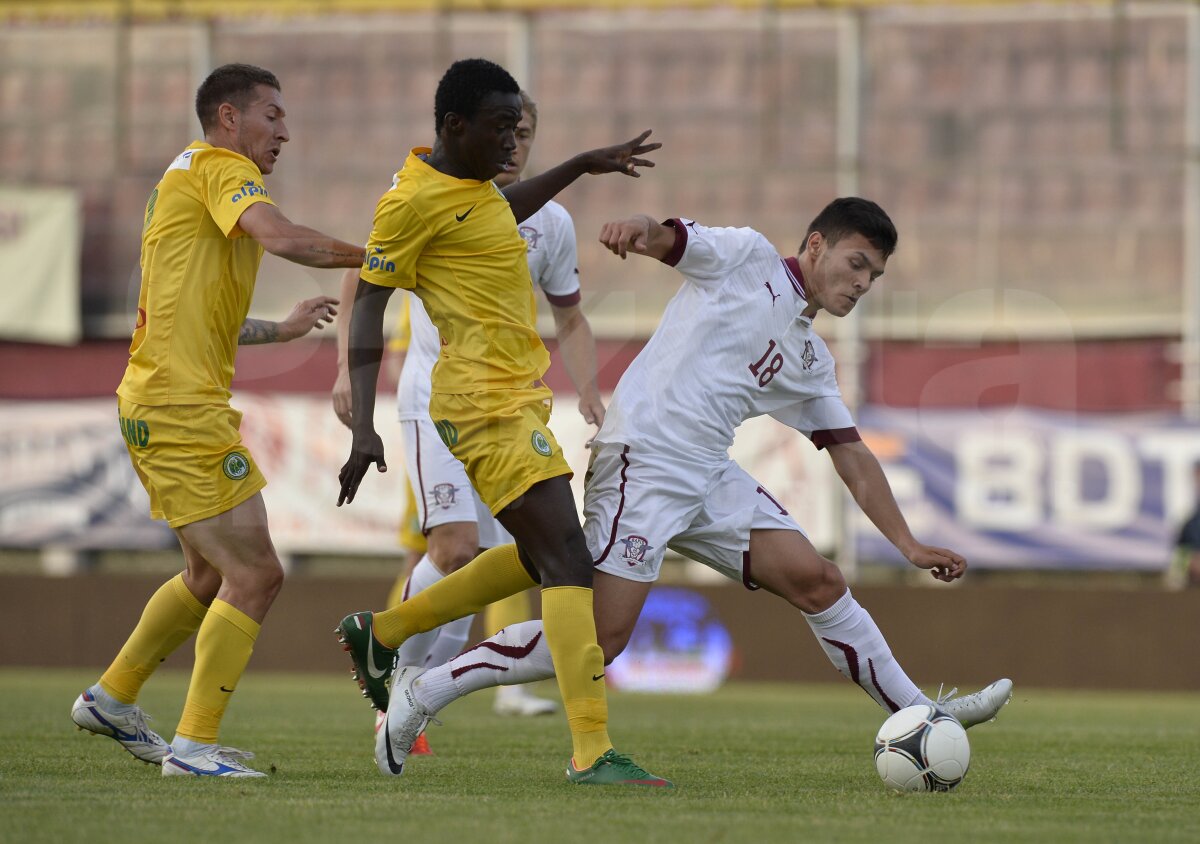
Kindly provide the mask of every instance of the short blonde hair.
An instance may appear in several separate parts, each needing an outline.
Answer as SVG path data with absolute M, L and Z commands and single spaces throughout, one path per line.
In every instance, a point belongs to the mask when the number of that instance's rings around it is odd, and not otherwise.
M 530 116 L 532 132 L 536 135 L 538 119 L 538 111 L 537 104 L 526 91 L 522 90 L 519 93 L 522 104 L 522 110 L 528 112 Z

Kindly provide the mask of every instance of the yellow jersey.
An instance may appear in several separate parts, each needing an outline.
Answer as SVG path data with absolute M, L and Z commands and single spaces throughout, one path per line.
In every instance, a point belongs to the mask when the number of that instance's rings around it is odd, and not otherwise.
M 172 162 L 151 194 L 146 207 L 141 250 L 141 285 L 128 365 L 117 392 L 125 400 L 145 406 L 228 403 L 240 328 L 247 317 L 263 248 L 236 225 L 244 209 L 257 202 L 271 203 L 261 172 L 252 161 L 236 152 L 195 141 Z
M 526 248 L 507 200 L 492 182 L 456 178 L 438 171 L 421 158 L 432 150 L 416 147 L 395 177 L 392 188 L 378 202 L 361 278 L 375 285 L 413 289 L 440 334 L 441 352 L 431 378 L 433 392 L 452 395 L 511 388 L 530 388 L 547 370 L 550 358 L 535 328 L 536 306 L 526 258 Z

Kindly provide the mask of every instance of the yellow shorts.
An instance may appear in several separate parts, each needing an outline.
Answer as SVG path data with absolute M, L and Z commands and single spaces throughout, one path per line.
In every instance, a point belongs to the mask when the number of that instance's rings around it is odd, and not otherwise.
M 463 463 L 467 474 L 480 498 L 495 516 L 538 482 L 562 475 L 571 476 L 571 471 L 553 434 L 547 426 L 552 406 L 552 392 L 544 386 L 526 389 L 487 391 L 468 395 L 432 394 L 430 404 L 430 415 L 442 439 L 453 455 Z
M 119 397 L 118 404 L 120 429 L 135 469 L 150 498 L 150 515 L 174 528 L 226 512 L 254 495 L 267 483 L 240 437 L 239 428 L 242 414 L 228 405 L 154 406 L 137 405 Z

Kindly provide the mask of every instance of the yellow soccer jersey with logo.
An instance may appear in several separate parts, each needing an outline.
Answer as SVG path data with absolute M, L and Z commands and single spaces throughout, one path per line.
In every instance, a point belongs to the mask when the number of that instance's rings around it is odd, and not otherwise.
M 460 179 L 439 172 L 420 158 L 432 150 L 416 147 L 395 176 L 393 186 L 378 203 L 361 278 L 376 285 L 414 289 L 439 332 L 443 348 L 432 375 L 432 392 L 452 395 L 513 388 L 529 388 L 549 367 L 549 355 L 535 329 L 535 301 L 526 258 L 526 248 L 508 202 L 492 182 Z
M 243 233 L 236 223 L 247 207 L 258 202 L 271 203 L 260 170 L 251 160 L 235 152 L 196 141 L 173 161 L 152 193 L 146 208 L 141 254 L 142 280 L 128 366 L 116 393 L 127 401 L 148 406 L 228 403 L 240 328 L 247 317 L 263 248 Z

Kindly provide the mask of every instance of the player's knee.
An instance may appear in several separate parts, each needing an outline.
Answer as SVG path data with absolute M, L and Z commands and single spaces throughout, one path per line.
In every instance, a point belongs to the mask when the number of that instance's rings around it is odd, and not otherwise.
M 792 601 L 804 611 L 810 613 L 817 613 L 832 606 L 846 590 L 846 582 L 839 568 L 830 561 L 822 557 L 817 565 L 806 571 L 797 584 L 797 600 Z
M 582 532 L 576 525 L 572 531 L 565 531 L 533 555 L 542 577 L 543 588 L 559 586 L 574 586 L 591 587 L 593 575 L 593 561 Z
M 474 559 L 478 552 L 478 548 L 473 544 L 460 543 L 441 547 L 436 554 L 431 548 L 429 554 L 430 558 L 441 572 L 447 575 L 462 568 Z
M 434 529 L 429 535 L 427 552 L 431 560 L 443 574 L 449 574 L 461 568 L 471 561 L 478 553 L 478 533 L 473 530 L 459 530 L 447 526 Z
M 256 566 L 256 585 L 259 592 L 273 599 L 281 589 L 285 578 L 285 572 L 278 558 L 272 554 L 268 559 L 264 559 L 259 566 Z

